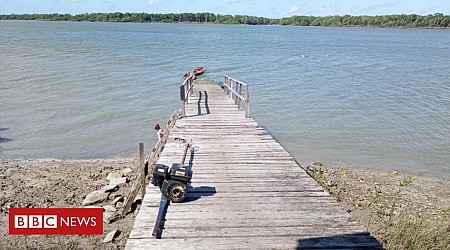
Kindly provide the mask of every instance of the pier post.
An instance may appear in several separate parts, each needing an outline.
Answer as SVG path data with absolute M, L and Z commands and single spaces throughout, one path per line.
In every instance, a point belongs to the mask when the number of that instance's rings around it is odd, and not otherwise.
M 146 187 L 145 182 L 146 176 L 145 172 L 144 155 L 144 143 L 139 143 L 139 162 L 140 180 L 141 197 L 142 201 L 144 197 L 146 192 Z
M 230 79 L 228 79 L 229 89 L 229 98 L 232 99 L 233 99 L 233 91 L 232 93 L 233 85 L 233 81 Z
M 239 82 L 237 86 L 236 91 L 238 94 L 242 96 L 242 83 Z M 236 100 L 235 104 L 239 105 L 238 106 L 238 109 L 240 109 L 241 104 L 241 100 L 240 98 L 236 98 Z
M 190 78 L 189 83 L 189 96 L 192 96 L 193 94 L 193 80 L 194 79 Z
M 181 113 L 181 117 L 183 118 L 187 115 L 185 115 L 186 107 L 185 98 L 186 100 L 185 91 L 185 87 L 186 86 L 182 85 L 180 87 L 180 95 L 181 105 L 180 109 Z
M 248 84 L 246 87 L 246 93 L 245 106 L 246 104 L 245 109 L 245 118 L 250 118 L 250 87 Z

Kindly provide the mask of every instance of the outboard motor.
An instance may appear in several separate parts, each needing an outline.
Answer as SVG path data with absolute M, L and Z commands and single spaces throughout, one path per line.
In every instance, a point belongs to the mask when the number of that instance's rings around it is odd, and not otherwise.
M 156 164 L 153 170 L 152 175 L 151 182 L 154 186 L 158 186 L 163 196 L 167 199 L 175 203 L 183 201 L 187 195 L 188 184 L 192 177 L 192 167 L 181 164 L 174 163 L 170 168 L 166 165 L 160 164 Z

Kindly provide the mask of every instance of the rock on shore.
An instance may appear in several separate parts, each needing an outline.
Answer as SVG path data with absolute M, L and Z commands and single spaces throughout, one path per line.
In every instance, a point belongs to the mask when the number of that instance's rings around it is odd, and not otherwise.
M 130 231 L 134 222 L 135 213 L 131 213 L 121 219 L 117 215 L 116 206 L 128 193 L 132 183 L 122 182 L 111 185 L 106 178 L 110 173 L 117 173 L 118 178 L 132 180 L 135 175 L 135 159 L 119 159 L 71 160 L 49 160 L 0 160 L 0 249 L 46 249 L 50 247 L 54 249 L 123 249 L 125 245 Z M 8 208 L 22 208 L 27 207 L 31 208 L 62 207 L 81 207 L 89 205 L 104 208 L 105 213 L 113 213 L 109 218 L 109 223 L 104 223 L 104 235 L 93 236 L 61 235 L 42 236 L 38 235 L 30 237 L 18 235 L 8 235 Z M 109 232 L 113 232 L 109 238 L 104 238 Z

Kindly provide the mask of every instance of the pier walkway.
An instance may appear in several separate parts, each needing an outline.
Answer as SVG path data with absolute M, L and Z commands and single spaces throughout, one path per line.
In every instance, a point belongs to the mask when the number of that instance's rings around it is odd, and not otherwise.
M 147 190 L 125 249 L 312 249 L 382 249 L 380 244 L 358 223 L 326 192 L 303 170 L 288 152 L 251 118 L 245 118 L 245 110 L 238 110 L 236 103 L 214 81 L 194 81 L 193 95 L 186 107 L 185 117 L 177 120 L 161 155 L 158 162 L 169 166 L 173 163 L 180 163 L 186 142 L 191 143 L 193 148 L 187 153 L 186 164 L 192 164 L 193 177 L 186 201 L 181 203 L 172 203 L 168 206 L 165 224 L 161 240 L 152 236 L 161 196 L 159 189 L 150 184 Z

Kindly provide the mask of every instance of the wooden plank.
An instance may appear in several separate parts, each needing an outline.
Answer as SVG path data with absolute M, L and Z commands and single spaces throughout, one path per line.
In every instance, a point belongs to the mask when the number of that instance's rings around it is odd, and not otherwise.
M 206 209 L 203 206 L 207 205 L 211 209 L 216 206 L 222 207 L 227 205 L 229 210 L 247 208 L 257 208 L 257 206 L 262 206 L 267 209 L 271 208 L 279 210 L 285 210 L 298 209 L 303 206 L 306 208 L 318 208 L 324 209 L 331 205 L 338 206 L 338 202 L 328 196 L 303 196 L 292 198 L 293 197 L 261 196 L 252 196 L 248 195 L 247 197 L 221 197 L 223 198 L 214 197 L 210 194 L 197 194 L 203 196 L 193 202 L 188 200 L 182 203 L 175 203 L 171 204 L 171 211 L 179 211 L 182 209 L 188 210 L 194 208 Z M 233 208 L 228 207 L 233 203 Z
M 205 228 L 231 228 L 246 227 L 250 228 L 273 227 L 281 227 L 285 228 L 287 227 L 291 228 L 297 226 L 311 227 L 316 226 L 323 227 L 327 227 L 331 225 L 335 227 L 342 225 L 359 227 L 361 225 L 357 222 L 353 221 L 349 221 L 348 219 L 340 217 L 327 217 L 327 220 L 314 221 L 308 218 L 304 218 L 297 220 L 293 220 L 289 218 L 278 218 L 275 220 L 263 220 L 256 218 L 248 218 L 244 220 L 238 220 L 231 218 L 226 218 L 211 220 L 201 218 L 189 221 L 172 219 L 167 222 L 167 226 L 173 229 L 179 228 L 180 229 L 192 229 L 204 227 Z M 133 237 L 139 237 L 133 235 Z
M 312 201 L 315 199 L 307 199 L 305 202 L 293 203 L 279 201 L 275 201 L 271 203 L 260 199 L 260 204 L 257 199 L 254 199 L 250 202 L 246 200 L 238 200 L 226 199 L 225 201 L 214 203 L 214 198 L 202 199 L 203 202 L 195 202 L 195 205 L 182 204 L 185 206 L 175 206 L 171 203 L 170 210 L 171 214 L 182 213 L 180 218 L 185 219 L 184 214 L 195 210 L 194 214 L 201 213 L 205 213 L 209 211 L 227 211 L 220 216 L 233 215 L 239 213 L 246 213 L 251 214 L 255 211 L 259 210 L 264 203 L 264 208 L 269 211 L 276 211 L 283 214 L 281 218 L 285 218 L 285 212 L 295 211 L 301 207 L 303 212 L 314 212 L 331 210 L 336 209 L 341 209 L 338 203 L 320 202 L 322 203 L 314 202 L 306 202 L 307 200 Z M 233 203 L 233 207 L 229 205 Z
M 130 190 L 131 190 L 129 194 L 125 197 L 124 202 L 124 206 L 122 209 L 121 213 L 122 215 L 126 215 L 130 209 L 133 202 L 139 191 L 141 186 L 141 182 L 137 180 L 135 181 L 134 181 L 132 186 Z M 139 180 L 139 177 L 138 178 Z
M 244 192 L 238 193 L 234 193 L 230 192 L 226 193 L 225 192 L 215 193 L 213 197 L 215 199 L 234 197 L 252 198 L 253 197 L 264 197 L 267 199 L 282 197 L 292 197 L 296 198 L 309 197 L 320 197 L 325 196 L 329 197 L 329 194 L 325 192 L 321 191 L 314 192 L 310 191 L 311 192 L 277 192 L 275 193 L 269 192 L 249 193 L 251 192 L 243 193 Z M 190 198 L 197 198 L 201 197 L 203 199 L 208 199 L 209 196 L 205 196 L 200 193 L 188 193 L 187 197 Z
M 176 228 L 172 229 L 165 223 L 166 228 L 163 233 L 163 238 L 205 238 L 232 237 L 284 237 L 288 236 L 292 237 L 311 236 L 330 236 L 342 234 L 359 234 L 368 233 L 360 227 L 355 228 L 354 226 L 337 225 L 327 226 L 316 226 L 312 225 L 304 226 L 282 227 L 236 227 L 232 228 L 226 227 L 193 227 L 188 230 L 185 228 Z M 148 235 L 145 231 L 141 233 L 136 232 L 129 236 L 131 238 L 151 238 L 151 235 Z M 146 229 L 150 229 L 153 227 L 149 227 Z
M 320 219 L 312 220 L 309 216 L 287 217 L 280 214 L 277 216 L 273 216 L 262 219 L 258 216 L 252 217 L 245 217 L 241 215 L 236 217 L 223 215 L 214 217 L 209 216 L 199 217 L 197 213 L 184 215 L 186 211 L 180 211 L 171 209 L 173 210 L 169 212 L 171 216 L 166 218 L 166 228 L 186 228 L 196 226 L 225 228 L 236 227 L 261 227 L 265 226 L 276 227 L 312 226 L 330 227 L 343 226 L 352 227 L 356 229 L 363 230 L 360 224 L 349 217 L 351 216 L 340 216 L 335 213 L 322 213 Z M 141 228 L 151 228 L 153 224 L 149 222 L 151 221 L 155 221 L 157 213 L 146 213 L 138 218 L 141 221 L 149 221 L 148 223 L 140 223 L 138 227 Z M 315 211 L 305 211 L 303 214 L 313 213 Z M 134 233 L 131 237 L 137 237 Z
M 241 186 L 237 187 L 233 186 L 228 186 L 224 187 L 222 186 L 214 187 L 217 193 L 218 192 L 222 192 L 224 193 L 229 192 L 233 193 L 240 192 L 251 192 L 255 193 L 260 192 L 295 192 L 318 191 L 322 191 L 321 187 L 317 186 L 312 186 L 274 186 L 273 188 L 269 189 L 263 186 Z M 198 187 L 193 191 L 198 192 L 206 192 L 212 188 L 208 187 Z M 193 189 L 188 189 L 190 190 L 192 194 Z

